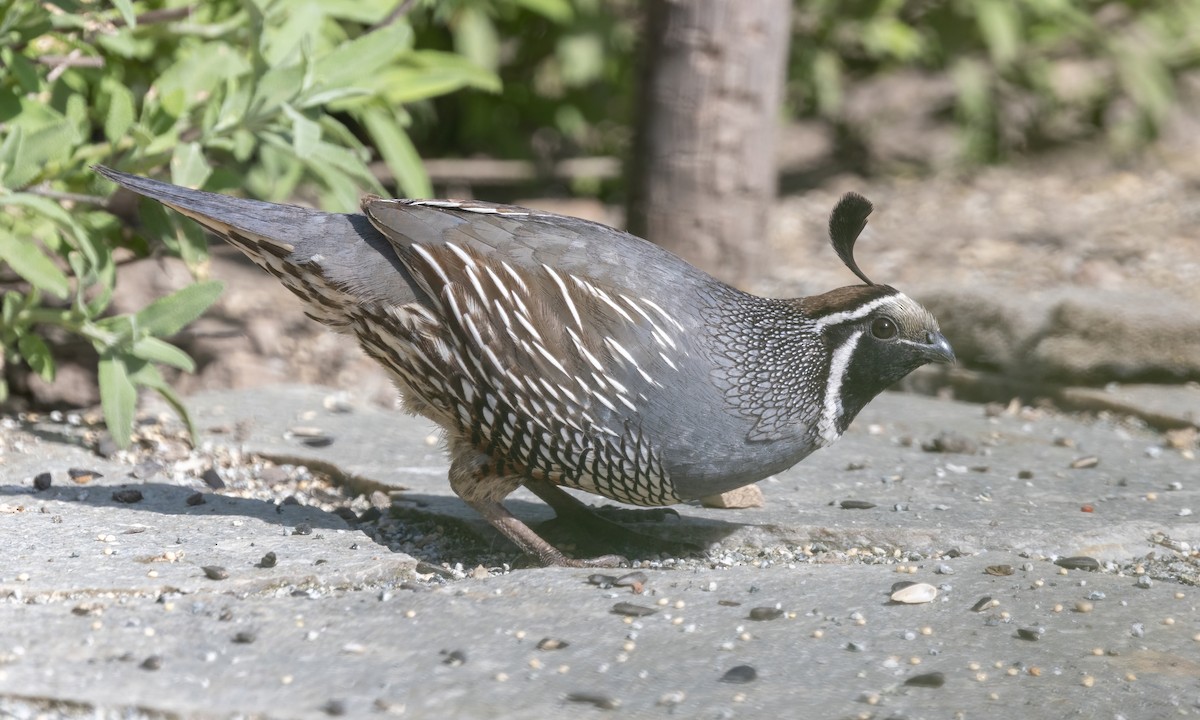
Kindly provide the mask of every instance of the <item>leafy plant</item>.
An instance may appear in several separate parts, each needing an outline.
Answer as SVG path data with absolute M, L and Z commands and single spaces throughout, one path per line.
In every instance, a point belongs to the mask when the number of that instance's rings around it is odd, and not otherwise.
M 98 377 L 101 403 L 110 432 L 122 447 L 130 441 L 139 386 L 158 391 L 188 421 L 186 409 L 167 384 L 159 364 L 191 372 L 195 362 L 167 340 L 211 304 L 221 291 L 218 282 L 197 282 L 132 314 L 111 315 L 117 264 L 164 252 L 182 257 L 199 279 L 205 277 L 206 241 L 197 227 L 147 202 L 138 214 L 122 199 L 93 193 L 111 188 L 88 169 L 98 162 L 149 175 L 166 168 L 175 184 L 210 189 L 242 188 L 258 198 L 288 200 L 302 183 L 315 187 L 321 205 L 334 211 L 355 208 L 362 189 L 385 192 L 369 164 L 379 158 L 406 196 L 428 196 L 430 185 L 406 130 L 411 119 L 402 106 L 467 87 L 489 92 L 499 90 L 499 78 L 456 52 L 418 49 L 406 13 L 411 3 L 388 0 L 216 0 L 200 3 L 114 0 L 112 7 L 74 0 L 0 0 L 0 289 L 3 293 L 0 339 L 6 364 L 21 363 L 51 382 L 56 363 L 46 332 L 55 327 L 89 340 L 99 354 Z M 8 383 L 0 376 L 0 402 L 7 396 Z
M 1118 150 L 1129 150 L 1153 138 L 1176 100 L 1176 88 L 1183 73 L 1200 65 L 1200 0 L 1145 2 L 1141 0 L 821 0 L 796 3 L 797 31 L 792 41 L 791 94 L 794 111 L 842 121 L 842 102 L 847 85 L 861 78 L 906 67 L 950 75 L 955 87 L 954 112 L 963 137 L 964 156 L 973 161 L 994 161 L 1015 147 L 1057 142 L 1098 133 L 1106 133 Z

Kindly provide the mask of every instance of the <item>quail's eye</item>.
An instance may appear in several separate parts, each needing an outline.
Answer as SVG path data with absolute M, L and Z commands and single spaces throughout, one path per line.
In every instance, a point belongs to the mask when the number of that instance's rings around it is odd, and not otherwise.
M 897 333 L 897 327 L 894 321 L 887 317 L 879 317 L 872 322 L 871 327 L 871 331 L 874 337 L 884 340 L 893 338 Z

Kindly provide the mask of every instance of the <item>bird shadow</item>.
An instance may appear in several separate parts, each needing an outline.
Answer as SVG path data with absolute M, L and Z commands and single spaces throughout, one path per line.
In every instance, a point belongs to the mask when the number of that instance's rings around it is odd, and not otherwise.
M 0 498 L 19 496 L 126 512 L 136 516 L 147 514 L 196 518 L 215 517 L 251 518 L 299 534 L 317 531 L 341 531 L 361 533 L 364 539 L 393 552 L 404 552 L 432 566 L 461 563 L 463 567 L 507 565 L 518 567 L 535 565 L 495 529 L 455 497 L 407 492 L 396 497 L 390 508 L 356 514 L 345 509 L 329 510 L 299 503 L 240 497 L 217 491 L 162 482 L 131 479 L 127 482 L 109 482 L 81 485 L 56 484 L 40 492 L 26 485 L 0 485 Z M 611 528 L 601 532 L 594 524 L 584 529 L 556 517 L 545 504 L 510 498 L 505 505 L 558 548 L 579 558 L 617 553 L 634 560 L 703 555 L 705 549 L 736 531 L 742 524 L 683 515 L 654 522 L 622 523 L 607 521 Z

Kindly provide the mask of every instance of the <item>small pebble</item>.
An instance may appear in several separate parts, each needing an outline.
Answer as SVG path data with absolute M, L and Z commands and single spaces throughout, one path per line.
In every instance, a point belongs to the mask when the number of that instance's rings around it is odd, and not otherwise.
M 1135 582 L 1135 586 L 1142 589 L 1150 589 L 1153 583 L 1151 578 L 1146 575 L 1142 575 L 1137 578 Z
M 1055 559 L 1054 564 L 1064 568 L 1092 571 L 1097 571 L 1101 568 L 1099 561 L 1094 558 L 1085 556 L 1074 556 Z
M 442 664 L 452 667 L 457 667 L 466 663 L 467 657 L 464 651 L 460 650 L 446 651 L 444 650 L 440 652 L 443 656 Z
M 641 617 L 651 615 L 657 613 L 658 609 L 638 605 L 626 602 L 619 602 L 612 607 L 611 612 L 615 614 L 631 617 Z
M 332 716 L 341 716 L 346 714 L 347 710 L 347 705 L 345 701 L 340 699 L 331 699 L 322 707 L 325 713 Z
M 890 597 L 892 601 L 907 604 L 917 604 L 930 602 L 936 598 L 938 594 L 937 588 L 927 583 L 916 583 L 900 589 L 893 592 Z
M 272 568 L 276 566 L 277 562 L 277 557 L 275 551 L 269 551 L 260 560 L 257 567 L 264 568 Z
M 1093 611 L 1094 605 L 1091 601 L 1081 600 L 1076 602 L 1074 608 L 1076 612 L 1083 613 L 1089 613 Z
M 784 611 L 778 608 L 772 607 L 755 607 L 749 611 L 748 616 L 750 620 L 759 621 L 764 621 L 777 619 L 783 615 Z
M 538 650 L 550 651 L 562 649 L 567 647 L 571 644 L 567 641 L 550 637 L 546 637 L 539 641 L 536 646 Z
M 1137 622 L 1131 623 L 1130 630 L 1130 635 L 1137 638 L 1142 638 L 1145 634 L 1145 628 L 1144 623 Z
M 843 500 L 840 504 L 841 509 L 871 509 L 876 507 L 877 505 L 868 501 L 858 500 Z
M 1097 467 L 1099 463 L 1099 459 L 1094 456 L 1084 456 L 1076 459 L 1070 463 L 1069 467 L 1072 469 L 1089 469 Z
M 993 599 L 989 596 L 983 596 L 971 607 L 971 611 L 976 612 L 981 612 L 993 606 Z
M 159 670 L 162 666 L 162 660 L 161 656 L 155 655 L 151 655 L 144 660 L 141 664 L 142 669 L 154 671 Z
M 294 535 L 306 536 L 312 534 L 313 530 L 312 526 L 307 523 L 298 523 L 295 527 L 292 533 Z
M 574 692 L 566 695 L 565 699 L 569 702 L 583 703 L 592 705 L 600 709 L 609 710 L 617 709 L 620 705 L 619 699 L 604 694 L 584 692 Z
M 740 665 L 730 668 L 720 679 L 721 682 L 737 684 L 743 684 L 752 682 L 757 679 L 757 672 L 755 668 L 749 665 Z
M 36 491 L 44 491 L 50 488 L 52 483 L 51 473 L 47 472 L 43 472 L 35 476 L 33 480 L 33 486 Z
M 226 485 L 216 469 L 209 467 L 201 476 L 202 481 L 210 488 L 216 490 L 224 489 Z
M 217 580 L 223 580 L 229 578 L 229 573 L 224 567 L 218 566 L 203 566 L 202 569 L 208 579 Z
M 941 672 L 930 672 L 912 676 L 905 680 L 904 685 L 916 687 L 939 688 L 945 684 L 945 675 Z
M 1018 628 L 1017 633 L 1018 637 L 1024 640 L 1031 641 L 1039 641 L 1046 630 L 1041 627 L 1035 627 L 1033 628 Z
M 202 492 L 194 492 L 187 497 L 185 502 L 189 506 L 198 506 L 206 503 L 206 500 Z
M 614 576 L 596 573 L 588 576 L 587 581 L 590 584 L 598 586 L 602 589 L 610 588 L 616 583 L 617 578 Z
M 1095 681 L 1094 677 L 1088 675 L 1084 675 L 1081 680 L 1081 684 L 1085 687 L 1089 688 L 1093 687 Z
M 139 502 L 143 499 L 143 495 L 141 491 L 133 488 L 128 488 L 115 491 L 111 494 L 114 501 L 130 504 Z
M 233 643 L 244 644 L 250 644 L 256 641 L 256 633 L 249 630 L 244 630 L 236 633 L 233 638 Z
M 1015 571 L 1011 565 L 1003 564 L 1005 565 L 996 565 L 985 567 L 985 573 L 994 576 L 1011 576 Z
M 104 477 L 101 473 L 91 470 L 76 468 L 70 468 L 67 473 L 71 480 L 78 484 L 86 484 L 95 479 Z

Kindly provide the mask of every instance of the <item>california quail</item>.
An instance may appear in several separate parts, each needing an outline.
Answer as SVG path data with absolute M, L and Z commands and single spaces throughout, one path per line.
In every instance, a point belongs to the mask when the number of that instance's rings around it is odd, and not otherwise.
M 237 247 L 306 302 L 309 316 L 356 339 L 395 378 L 407 409 L 430 419 L 446 431 L 452 490 L 517 545 L 547 564 L 582 566 L 615 563 L 615 555 L 585 561 L 568 558 L 505 509 L 501 501 L 523 483 L 562 513 L 581 504 L 557 486 L 575 488 L 633 505 L 662 506 L 730 490 L 781 471 L 837 439 L 868 400 L 924 363 L 953 361 L 954 355 L 931 313 L 890 286 L 873 284 L 853 261 L 853 246 L 872 208 L 863 197 L 847 193 L 830 215 L 830 237 L 842 261 L 865 283 L 797 299 L 765 299 L 733 289 L 651 243 L 600 224 L 511 206 L 472 202 L 364 198 L 361 214 L 335 214 L 196 191 L 99 167 L 102 176 L 187 215 Z

